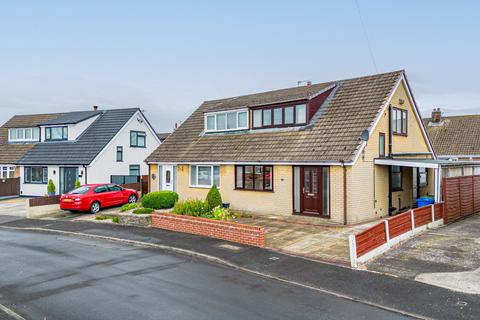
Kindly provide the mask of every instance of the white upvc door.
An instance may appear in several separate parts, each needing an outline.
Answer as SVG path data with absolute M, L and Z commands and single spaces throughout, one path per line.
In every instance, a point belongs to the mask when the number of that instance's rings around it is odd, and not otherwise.
M 161 186 L 161 190 L 165 190 L 174 191 L 174 166 L 172 165 L 162 165 L 162 169 Z

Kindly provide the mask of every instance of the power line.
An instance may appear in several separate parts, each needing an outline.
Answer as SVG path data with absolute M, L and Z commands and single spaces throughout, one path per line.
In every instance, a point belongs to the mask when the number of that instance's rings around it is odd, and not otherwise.
M 371 47 L 367 31 L 362 17 L 358 0 L 355 0 L 357 10 L 361 24 L 369 51 L 372 61 L 375 71 L 376 72 L 378 72 L 378 70 L 373 52 L 373 51 Z

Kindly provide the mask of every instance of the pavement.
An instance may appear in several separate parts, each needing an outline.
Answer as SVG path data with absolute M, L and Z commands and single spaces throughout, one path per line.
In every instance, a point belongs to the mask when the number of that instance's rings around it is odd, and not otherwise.
M 403 278 L 415 280 L 467 293 L 480 294 L 480 214 L 476 214 L 465 219 L 443 227 L 430 230 L 408 240 L 367 264 L 366 268 L 371 271 L 380 272 Z
M 466 294 L 408 279 L 378 273 L 352 269 L 334 264 L 324 263 L 273 251 L 274 250 L 246 246 L 215 239 L 151 228 L 143 228 L 75 221 L 19 219 L 0 224 L 0 230 L 13 230 L 31 232 L 37 235 L 48 233 L 61 237 L 68 235 L 88 239 L 110 240 L 114 242 L 126 241 L 130 244 L 158 249 L 166 252 L 181 253 L 187 256 L 205 259 L 247 273 L 313 290 L 390 311 L 400 312 L 404 315 L 420 318 L 451 319 L 477 319 L 480 312 L 480 295 Z M 280 300 L 278 305 L 282 305 L 284 301 Z M 317 317 L 321 317 L 322 313 L 317 313 Z M 203 274 L 195 274 L 197 278 Z M 186 279 L 185 284 L 191 280 Z M 66 256 L 66 260 L 71 258 Z
M 0 200 L 0 215 L 5 215 L 21 217 L 26 217 L 26 204 L 27 198 L 19 197 L 15 197 L 17 198 L 12 198 L 4 199 Z
M 25 319 L 67 319 L 71 320 L 96 319 L 174 319 L 178 320 L 185 319 L 343 319 L 412 319 L 407 316 L 326 293 L 284 282 L 274 280 L 186 256 L 169 253 L 156 249 L 130 245 L 123 243 L 66 235 L 2 229 L 0 233 L 0 293 L 0 318 L 2 310 L 10 310 L 10 318 Z

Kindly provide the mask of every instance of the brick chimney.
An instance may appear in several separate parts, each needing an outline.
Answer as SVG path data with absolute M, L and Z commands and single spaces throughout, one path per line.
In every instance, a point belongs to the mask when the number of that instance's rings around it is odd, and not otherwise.
M 93 111 L 97 111 L 98 110 L 98 106 L 94 105 L 96 106 L 93 106 Z
M 440 109 L 441 108 L 434 108 L 432 112 L 431 121 L 433 123 L 440 123 L 441 121 L 441 117 L 442 113 Z

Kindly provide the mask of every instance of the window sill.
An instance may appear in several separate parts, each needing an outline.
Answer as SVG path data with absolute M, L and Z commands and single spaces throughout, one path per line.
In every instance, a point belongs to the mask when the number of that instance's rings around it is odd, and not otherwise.
M 146 146 L 138 146 L 130 145 L 131 148 L 146 148 Z
M 392 188 L 392 192 L 402 192 L 403 190 L 403 188 Z
M 210 189 L 213 185 L 212 186 L 202 185 L 189 185 L 190 188 L 206 189 Z M 217 189 L 220 189 L 219 185 L 218 187 L 217 185 Z
M 409 135 L 406 133 L 397 133 L 393 132 L 393 135 L 396 136 L 401 136 L 406 137 Z
M 273 188 L 272 190 L 262 190 L 252 189 L 238 188 L 234 188 L 234 190 L 239 191 L 248 191 L 259 192 L 270 193 L 274 193 L 274 192 Z
M 23 182 L 23 184 L 27 184 L 40 185 L 47 185 L 46 181 L 45 183 L 43 182 Z

